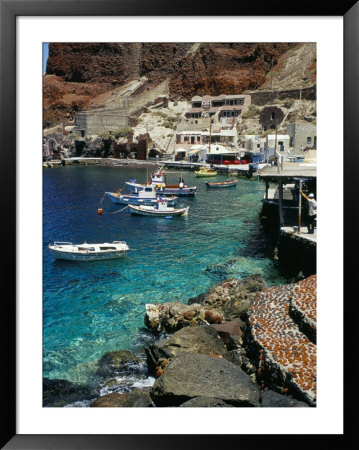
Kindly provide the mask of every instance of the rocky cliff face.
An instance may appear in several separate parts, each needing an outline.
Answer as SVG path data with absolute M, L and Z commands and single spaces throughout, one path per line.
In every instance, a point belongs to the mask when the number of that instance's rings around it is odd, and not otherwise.
M 44 82 L 44 125 L 48 126 L 62 120 L 66 117 L 88 107 L 98 95 L 115 89 L 132 80 L 147 76 L 149 88 L 154 87 L 165 80 L 169 79 L 169 93 L 173 99 L 189 99 L 194 95 L 238 94 L 247 89 L 256 89 L 268 80 L 266 76 L 281 59 L 281 66 L 289 71 L 282 58 L 293 48 L 297 48 L 299 44 L 282 43 L 120 43 L 52 43 L 49 47 L 49 54 Z M 307 59 L 312 64 L 312 57 Z

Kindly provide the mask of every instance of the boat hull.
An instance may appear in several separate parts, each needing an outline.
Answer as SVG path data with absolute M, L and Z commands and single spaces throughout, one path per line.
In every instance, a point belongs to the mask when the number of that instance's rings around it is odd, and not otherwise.
M 145 216 L 158 217 L 165 217 L 182 216 L 187 215 L 188 211 L 188 206 L 187 208 L 179 209 L 171 211 L 165 210 L 161 211 L 157 210 L 147 210 L 135 205 L 129 205 L 131 213 L 133 214 Z
M 139 198 L 135 196 L 122 194 L 118 194 L 109 192 L 104 193 L 113 203 L 126 205 L 130 204 L 135 205 L 140 205 L 155 206 L 160 196 L 158 196 L 155 198 Z M 175 203 L 175 198 L 171 199 L 167 198 L 168 205 L 173 206 Z
M 69 242 L 58 242 L 58 241 L 48 247 L 50 252 L 55 259 L 71 261 L 91 261 L 121 258 L 126 255 L 129 248 L 127 244 L 123 241 L 115 241 L 111 243 L 91 244 L 86 243 L 74 245 Z
M 232 181 L 234 182 L 206 182 L 207 187 L 210 188 L 220 188 L 235 187 L 237 184 L 237 180 Z
M 127 254 L 127 250 L 115 251 L 106 253 L 96 254 L 79 254 L 67 252 L 58 251 L 56 250 L 50 249 L 51 254 L 56 260 L 79 261 L 95 261 L 102 260 L 117 259 L 123 257 Z

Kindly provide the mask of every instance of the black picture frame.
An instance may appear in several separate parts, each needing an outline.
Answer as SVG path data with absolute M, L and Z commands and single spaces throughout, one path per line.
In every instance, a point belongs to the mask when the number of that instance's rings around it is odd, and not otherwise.
M 2 397 L 1 448 L 12 449 L 116 449 L 174 449 L 239 445 L 265 445 L 269 448 L 307 445 L 310 449 L 318 445 L 318 441 L 327 438 L 333 445 L 347 448 L 353 431 L 355 414 L 347 414 L 343 435 L 279 435 L 255 435 L 237 434 L 235 429 L 233 435 L 73 435 L 16 435 L 16 254 L 15 250 L 17 217 L 16 204 L 16 17 L 23 16 L 216 16 L 342 16 L 344 20 L 344 169 L 344 190 L 345 226 L 344 255 L 348 257 L 356 250 L 358 233 L 355 218 L 357 202 L 351 179 L 355 179 L 356 169 L 359 165 L 355 130 L 359 122 L 358 106 L 359 92 L 359 4 L 354 0 L 344 0 L 334 4 L 322 1 L 303 1 L 297 3 L 279 0 L 253 2 L 248 0 L 229 3 L 227 9 L 217 3 L 208 1 L 193 1 L 170 2 L 166 0 L 83 0 L 72 1 L 62 0 L 0 0 L 0 99 L 1 189 L 4 203 L 2 220 L 4 252 L 6 259 L 1 272 L 2 288 L 1 361 Z M 354 370 L 349 368 L 355 349 L 351 343 L 355 342 L 354 330 L 356 330 L 354 305 L 356 299 L 352 297 L 345 306 L 345 340 L 346 378 L 345 407 L 350 408 L 350 386 L 355 387 L 353 376 Z M 345 294 L 354 293 L 353 280 L 356 276 L 356 263 L 344 272 Z

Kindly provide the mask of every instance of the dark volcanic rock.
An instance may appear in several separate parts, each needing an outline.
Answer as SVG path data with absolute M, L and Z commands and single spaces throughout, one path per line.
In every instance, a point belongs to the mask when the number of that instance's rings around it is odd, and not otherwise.
M 132 372 L 135 370 L 140 370 L 140 366 L 143 365 L 143 361 L 138 357 L 134 355 L 129 351 L 125 350 L 119 350 L 105 353 L 99 360 L 99 365 L 98 374 L 104 377 L 112 377 L 120 373 L 127 373 Z
M 120 394 L 115 392 L 98 398 L 91 404 L 91 407 L 149 407 L 153 406 L 151 399 L 148 394 L 148 393 L 141 390 L 136 390 Z
M 53 379 L 43 378 L 43 407 L 62 407 L 68 404 L 78 401 L 89 399 L 94 396 L 92 389 L 88 386 L 80 384 L 76 384 L 66 380 L 60 379 Z
M 205 397 L 196 397 L 180 405 L 180 407 L 233 407 L 233 405 L 230 405 L 224 402 L 224 401 L 217 398 Z
M 220 337 L 222 341 L 228 350 L 232 350 L 238 348 L 242 343 L 242 337 L 243 333 L 242 328 L 245 328 L 245 323 L 238 318 L 228 322 L 217 324 L 211 326 L 216 330 Z
M 297 400 L 289 395 L 282 395 L 274 391 L 270 390 L 264 390 L 261 395 L 261 402 L 260 406 L 263 407 L 311 407 L 307 403 Z
M 209 397 L 221 400 L 235 406 L 259 406 L 260 391 L 259 387 L 252 383 L 248 375 L 244 373 L 241 369 L 222 358 L 218 358 L 205 355 L 190 353 L 182 353 L 170 362 L 163 374 L 155 382 L 150 392 L 151 397 L 157 406 L 177 406 L 195 397 Z
M 180 353 L 187 352 L 209 355 L 223 356 L 227 351 L 224 345 L 218 335 L 217 331 L 211 327 L 206 325 L 199 327 L 186 327 L 177 332 L 171 337 L 167 339 L 159 341 L 150 345 L 146 350 L 148 365 L 150 371 L 154 372 L 158 371 L 158 367 L 163 361 L 167 361 L 175 357 Z

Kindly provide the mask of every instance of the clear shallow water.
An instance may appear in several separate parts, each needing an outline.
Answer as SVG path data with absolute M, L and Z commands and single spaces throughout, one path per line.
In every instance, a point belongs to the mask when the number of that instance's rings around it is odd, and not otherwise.
M 104 215 L 98 216 L 97 210 L 105 191 L 113 191 L 124 186 L 125 181 L 135 177 L 138 182 L 146 182 L 146 169 L 72 166 L 43 170 L 43 302 L 43 376 L 66 379 L 75 382 L 87 382 L 92 375 L 97 360 L 107 351 L 126 349 L 136 352 L 140 351 L 148 339 L 142 328 L 146 303 L 173 301 L 187 302 L 188 298 L 198 295 L 227 277 L 244 278 L 251 274 L 260 273 L 270 285 L 286 282 L 271 260 L 270 247 L 261 229 L 259 214 L 265 186 L 260 182 L 239 178 L 237 187 L 225 189 L 206 189 L 205 179 L 195 178 L 192 172 L 183 172 L 186 185 L 197 185 L 197 197 L 179 199 L 177 205 L 190 205 L 189 216 L 169 219 L 134 216 L 127 210 L 117 212 L 122 206 L 113 204 L 107 199 L 103 200 Z M 131 250 L 127 257 L 118 260 L 83 262 L 54 261 L 47 248 L 48 244 L 56 240 L 75 242 L 110 242 L 114 240 L 126 240 Z M 178 174 L 170 175 L 169 181 L 178 182 Z

